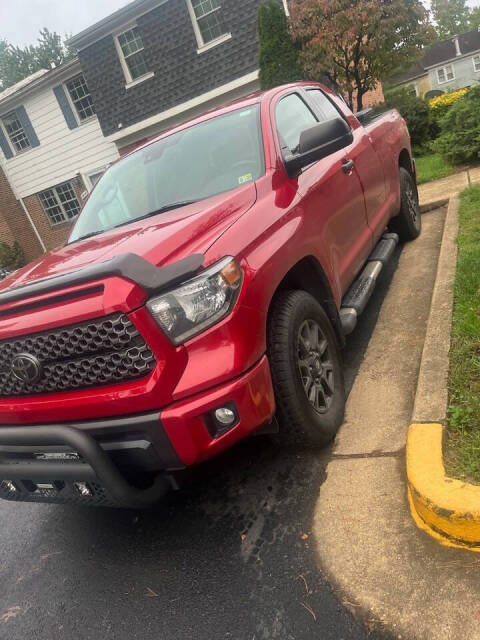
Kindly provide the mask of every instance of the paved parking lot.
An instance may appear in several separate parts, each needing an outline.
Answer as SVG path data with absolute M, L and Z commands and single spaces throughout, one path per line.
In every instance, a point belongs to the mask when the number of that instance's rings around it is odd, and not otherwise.
M 281 448 L 265 436 L 245 442 L 219 459 L 195 472 L 181 490 L 152 512 L 100 510 L 0 502 L 0 639 L 9 640 L 93 639 L 217 640 L 308 640 L 347 640 L 383 637 L 371 630 L 374 621 L 352 617 L 352 603 L 344 602 L 317 568 L 312 530 L 312 516 L 331 453 Z M 348 385 L 350 389 L 376 323 L 377 315 L 398 259 L 398 250 L 345 352 Z

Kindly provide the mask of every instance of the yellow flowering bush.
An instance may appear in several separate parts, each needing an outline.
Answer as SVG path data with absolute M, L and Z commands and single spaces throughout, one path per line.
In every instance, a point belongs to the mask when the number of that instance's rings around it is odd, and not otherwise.
M 463 97 L 467 93 L 468 89 L 467 88 L 463 88 L 458 90 L 449 92 L 438 96 L 433 98 L 429 102 L 429 106 L 432 111 L 440 111 L 444 112 L 447 107 L 451 106 L 455 102 Z

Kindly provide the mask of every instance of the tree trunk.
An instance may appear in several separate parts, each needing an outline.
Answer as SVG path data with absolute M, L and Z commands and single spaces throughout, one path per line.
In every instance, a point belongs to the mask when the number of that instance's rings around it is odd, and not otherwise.
M 352 112 L 353 111 L 354 111 L 353 91 L 354 90 L 350 89 L 349 88 L 348 93 L 348 100 L 347 98 L 348 105 Z
M 358 89 L 357 90 L 357 111 L 361 111 L 363 108 L 363 98 L 364 92 Z

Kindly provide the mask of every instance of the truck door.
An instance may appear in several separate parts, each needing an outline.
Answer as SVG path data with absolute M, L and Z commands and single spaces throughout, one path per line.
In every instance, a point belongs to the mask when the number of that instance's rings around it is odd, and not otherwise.
M 352 130 L 354 137 L 354 142 L 349 152 L 349 158 L 355 163 L 355 170 L 360 180 L 364 193 L 368 222 L 372 230 L 374 243 L 379 239 L 389 219 L 391 203 L 386 199 L 385 173 L 379 156 L 374 147 L 373 141 L 368 131 L 350 114 L 349 121 L 352 125 Z M 325 101 L 330 102 L 320 88 L 306 88 L 306 93 L 314 110 L 325 110 Z
M 302 204 L 305 220 L 305 231 L 312 242 L 327 249 L 330 261 L 330 267 L 338 280 L 337 287 L 344 294 L 372 250 L 372 234 L 368 224 L 365 202 L 361 183 L 350 159 L 355 150 L 355 143 L 322 159 L 304 168 L 298 177 L 293 180 L 298 181 L 298 191 L 303 195 Z M 301 132 L 324 120 L 328 120 L 342 116 L 330 100 L 323 94 L 325 101 L 322 111 L 313 108 L 303 90 L 299 89 L 280 97 L 274 106 L 274 114 L 280 146 L 288 148 L 291 153 L 296 153 Z

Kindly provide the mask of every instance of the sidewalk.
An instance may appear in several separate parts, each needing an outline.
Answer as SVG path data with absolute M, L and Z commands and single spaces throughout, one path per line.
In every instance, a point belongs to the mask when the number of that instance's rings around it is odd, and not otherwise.
M 359 616 L 388 630 L 394 638 L 422 640 L 480 640 L 480 585 L 478 577 L 480 559 L 470 552 L 441 546 L 415 526 L 408 507 L 405 467 L 405 440 L 412 412 L 418 374 L 444 224 L 445 207 L 424 215 L 422 234 L 416 241 L 405 245 L 362 364 L 347 403 L 346 420 L 337 437 L 315 509 L 313 531 L 316 540 L 319 565 L 337 587 L 344 604 Z M 447 179 L 429 185 L 429 197 L 437 200 L 445 197 L 453 181 Z M 458 181 L 467 176 L 454 176 Z
M 420 201 L 420 205 L 422 206 L 448 199 L 455 194 L 469 186 L 469 175 L 470 177 L 470 183 L 480 182 L 480 167 L 476 167 L 447 177 L 442 179 L 423 184 L 418 187 Z

